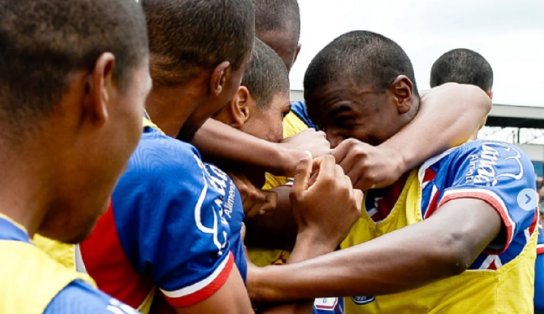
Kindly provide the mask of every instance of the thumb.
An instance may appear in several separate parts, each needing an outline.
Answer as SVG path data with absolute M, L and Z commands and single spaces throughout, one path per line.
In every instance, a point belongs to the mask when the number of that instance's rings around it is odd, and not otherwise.
M 335 158 L 336 162 L 339 163 L 346 158 L 346 156 L 350 150 L 351 146 L 351 145 L 350 141 L 346 140 L 345 140 L 341 142 L 333 149 L 332 149 L 331 153 Z
M 354 196 L 357 208 L 360 213 L 362 207 L 363 197 L 364 196 L 362 191 L 358 189 L 354 189 Z
M 292 193 L 299 194 L 303 192 L 303 191 L 307 189 L 308 183 L 312 170 L 312 159 L 307 156 L 301 160 L 298 164 L 295 170 L 294 181 L 292 188 Z

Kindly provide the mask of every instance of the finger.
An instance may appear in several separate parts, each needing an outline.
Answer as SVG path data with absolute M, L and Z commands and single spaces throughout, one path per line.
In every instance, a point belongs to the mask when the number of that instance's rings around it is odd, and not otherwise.
M 364 191 L 366 191 L 375 187 L 375 185 L 368 181 L 361 175 L 352 175 L 356 178 L 355 179 L 351 179 L 355 182 L 353 185 L 354 188 L 360 189 Z
M 341 144 L 345 145 L 346 150 L 343 155 L 341 159 L 336 159 L 337 163 L 343 168 L 345 173 L 353 180 L 355 179 L 353 171 L 360 163 L 364 163 L 364 154 L 359 154 L 359 148 L 356 146 L 363 143 L 358 142 L 356 143 L 354 139 L 349 139 L 342 142 Z
M 365 191 L 372 189 L 380 188 L 385 186 L 387 185 L 382 182 L 377 181 L 373 178 L 370 178 L 366 176 L 361 175 L 357 175 L 356 183 L 353 185 L 354 187 L 362 190 Z
M 303 158 L 298 164 L 295 170 L 294 181 L 291 192 L 296 195 L 300 195 L 307 188 L 309 179 L 312 172 L 312 168 L 313 164 L 311 158 Z
M 321 183 L 327 184 L 330 182 L 327 180 L 335 180 L 336 164 L 334 157 L 327 155 L 313 160 L 313 164 L 314 172 L 318 171 L 317 172 L 317 176 L 313 185 L 314 186 L 318 185 Z
M 364 196 L 364 194 L 361 190 L 357 189 L 354 189 L 354 195 L 357 208 L 359 212 L 360 212 L 362 208 L 362 204 Z
M 242 241 L 243 242 L 245 241 L 246 231 L 246 227 L 244 223 L 242 222 L 241 228 L 240 232 Z
M 346 140 L 344 140 L 333 149 L 332 149 L 331 153 L 335 158 L 337 163 L 339 163 L 343 160 L 344 160 L 346 156 L 349 151 L 350 145 L 351 147 L 350 141 Z
M 275 210 L 277 206 L 277 195 L 275 192 L 271 192 L 267 191 L 266 198 L 265 202 L 262 204 L 258 214 L 261 215 L 266 214 L 267 212 Z
M 258 212 L 258 208 L 256 206 L 256 201 L 254 197 L 247 197 L 243 204 L 244 208 L 244 212 L 246 216 L 251 217 L 252 217 Z
M 252 218 L 261 213 L 262 205 L 263 204 L 259 204 L 255 203 L 249 208 L 248 209 L 246 213 L 245 213 L 248 218 Z

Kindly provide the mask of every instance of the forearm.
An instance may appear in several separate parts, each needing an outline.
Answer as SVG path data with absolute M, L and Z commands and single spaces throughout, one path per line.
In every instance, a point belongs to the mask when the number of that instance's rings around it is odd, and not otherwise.
M 365 242 L 356 246 L 297 263 L 277 267 L 271 266 L 255 270 L 255 274 L 248 275 L 248 285 L 251 298 L 257 300 L 282 301 L 341 295 L 375 295 L 388 294 L 415 288 L 436 280 L 458 274 L 466 269 L 478 255 L 497 235 L 500 229 L 500 217 L 493 209 L 488 207 L 478 208 L 474 206 L 487 206 L 480 201 L 464 202 L 458 201 L 459 206 L 444 212 L 438 210 L 430 219 L 387 234 L 373 240 Z
M 201 151 L 205 154 L 212 156 L 249 164 L 260 166 L 275 174 L 285 174 L 291 172 L 292 162 L 288 151 L 277 144 L 250 135 L 214 119 L 208 119 L 195 135 L 192 143 Z
M 316 257 L 330 252 L 334 250 L 335 246 L 326 244 L 321 241 L 314 241 L 317 239 L 307 233 L 301 233 L 303 234 L 298 234 L 295 246 L 288 259 L 286 264 L 292 264 Z M 297 299 L 295 303 L 275 305 L 261 312 L 263 313 L 270 314 L 282 313 L 280 314 L 294 314 L 311 313 L 314 299 L 310 297 L 305 300 L 301 299 Z
M 278 201 L 275 209 L 265 213 L 251 218 L 246 217 L 246 245 L 250 247 L 255 247 L 271 249 L 282 249 L 291 251 L 294 246 L 297 228 L 291 208 L 289 198 L 290 187 L 286 186 L 280 186 L 272 190 L 278 194 Z
M 302 262 L 281 266 L 271 266 L 256 270 L 255 277 L 250 277 L 250 282 L 255 279 L 255 285 L 251 284 L 250 297 L 254 300 L 281 301 L 294 300 L 341 295 L 377 295 L 395 292 L 417 287 L 431 281 L 451 274 L 451 270 L 446 271 L 440 267 L 431 252 L 414 251 L 411 237 L 400 238 L 395 241 L 386 241 L 394 234 L 390 234 L 383 237 L 355 247 L 335 252 Z
M 383 143 L 379 147 L 396 152 L 399 156 L 399 160 L 403 169 L 410 169 L 420 164 L 427 159 L 434 155 L 465 142 L 477 132 L 491 108 L 491 100 L 480 88 L 470 85 L 448 83 L 427 92 L 421 99 L 420 108 L 415 118 L 397 134 Z

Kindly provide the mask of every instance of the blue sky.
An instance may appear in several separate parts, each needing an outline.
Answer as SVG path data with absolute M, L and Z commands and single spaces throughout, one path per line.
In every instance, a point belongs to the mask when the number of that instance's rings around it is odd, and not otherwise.
M 302 50 L 291 72 L 291 89 L 301 89 L 304 72 L 308 64 L 316 53 L 334 38 L 346 32 L 357 29 L 378 32 L 394 40 L 403 47 L 413 62 L 419 88 L 424 89 L 429 87 L 429 74 L 432 63 L 443 53 L 453 48 L 469 48 L 482 54 L 492 65 L 494 72 L 494 103 L 515 105 L 544 106 L 544 96 L 540 95 L 540 91 L 544 91 L 544 0 L 457 0 L 453 1 L 435 0 L 333 0 L 298 0 L 301 10 L 301 19 L 302 25 L 301 38 Z

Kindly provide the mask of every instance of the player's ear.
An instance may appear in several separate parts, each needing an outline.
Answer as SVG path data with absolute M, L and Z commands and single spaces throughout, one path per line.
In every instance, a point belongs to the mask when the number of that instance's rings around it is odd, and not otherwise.
M 412 105 L 413 89 L 413 84 L 411 80 L 405 75 L 400 75 L 395 78 L 395 80 L 390 84 L 389 88 L 392 93 L 394 97 L 396 106 L 397 106 L 397 110 L 399 114 L 403 114 L 410 111 Z
M 215 67 L 212 73 L 210 80 L 210 90 L 214 96 L 220 95 L 223 91 L 227 82 L 228 76 L 230 75 L 231 67 L 230 62 L 226 61 L 223 61 Z
M 493 91 L 492 90 L 488 90 L 487 92 L 486 90 L 486 94 L 491 98 L 489 99 L 493 99 Z
M 251 113 L 251 98 L 249 90 L 244 86 L 240 86 L 233 100 L 235 102 L 235 106 L 232 106 L 232 114 L 234 121 L 235 127 L 240 128 L 247 122 L 250 117 Z
M 114 81 L 113 76 L 113 70 L 115 63 L 115 58 L 113 54 L 109 53 L 103 53 L 97 60 L 92 71 L 87 78 L 84 89 L 85 93 L 85 97 L 83 103 L 83 109 L 81 112 L 81 121 L 87 121 L 97 125 L 102 125 L 107 121 L 112 99 L 117 91 L 117 86 Z
M 248 102 L 250 97 L 248 89 L 244 86 L 240 86 L 237 92 L 234 96 L 232 100 L 218 113 L 214 117 L 214 118 L 235 128 L 241 129 L 242 127 L 249 118 L 250 114 L 250 110 Z
M 301 49 L 301 44 L 299 43 L 298 42 L 294 57 L 293 61 L 293 65 L 295 61 L 296 61 Z

